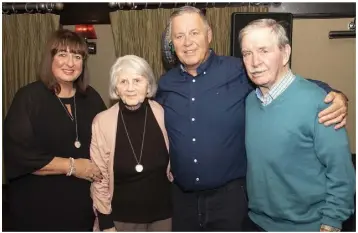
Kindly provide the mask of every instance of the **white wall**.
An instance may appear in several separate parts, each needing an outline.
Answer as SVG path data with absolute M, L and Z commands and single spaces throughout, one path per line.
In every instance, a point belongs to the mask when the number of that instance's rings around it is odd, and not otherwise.
M 336 19 L 295 19 L 293 22 L 293 36 L 292 40 L 293 44 L 292 55 L 292 70 L 296 73 L 304 77 L 323 81 L 327 83 L 332 87 L 343 92 L 349 98 L 348 107 L 348 120 L 346 128 L 347 129 L 350 141 L 351 152 L 356 153 L 356 42 L 355 38 L 341 39 L 329 39 L 327 34 L 331 31 L 347 30 L 348 23 L 352 21 L 352 18 L 338 18 Z

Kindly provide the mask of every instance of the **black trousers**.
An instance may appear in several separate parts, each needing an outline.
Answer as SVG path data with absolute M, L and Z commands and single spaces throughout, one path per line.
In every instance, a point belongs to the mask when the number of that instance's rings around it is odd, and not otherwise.
M 178 185 L 173 184 L 172 196 L 173 204 L 172 231 L 244 231 L 244 226 L 243 225 L 247 218 L 248 208 L 246 189 L 246 182 L 244 177 L 230 182 L 223 186 L 217 189 L 192 192 L 184 192 Z
M 243 231 L 248 232 L 266 232 L 266 231 L 255 223 L 247 216 L 247 218 L 244 222 L 244 227 Z

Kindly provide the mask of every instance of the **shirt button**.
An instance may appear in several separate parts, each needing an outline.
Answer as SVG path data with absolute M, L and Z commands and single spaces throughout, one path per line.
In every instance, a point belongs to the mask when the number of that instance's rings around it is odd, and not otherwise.
M 194 159 L 194 163 L 197 163 L 197 159 Z
M 190 99 L 193 101 L 195 101 L 195 98 Z
M 197 178 L 196 177 L 196 181 L 199 181 L 201 179 Z
M 191 140 L 194 142 L 197 140 L 194 138 Z
M 192 118 L 191 121 L 195 121 L 195 118 Z
M 194 79 L 191 81 L 194 83 L 197 81 Z

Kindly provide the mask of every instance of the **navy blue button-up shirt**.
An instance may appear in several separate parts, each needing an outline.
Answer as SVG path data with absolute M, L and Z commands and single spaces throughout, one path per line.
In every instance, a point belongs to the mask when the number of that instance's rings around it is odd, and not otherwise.
M 248 81 L 240 59 L 235 57 L 217 56 L 212 50 L 209 58 L 197 68 L 198 75 L 194 77 L 187 73 L 179 66 L 172 69 L 160 78 L 156 100 L 163 106 L 165 113 L 165 122 L 170 144 L 170 154 L 172 171 L 175 181 L 182 189 L 191 191 L 217 188 L 232 180 L 246 175 L 245 127 L 245 98 L 253 88 Z

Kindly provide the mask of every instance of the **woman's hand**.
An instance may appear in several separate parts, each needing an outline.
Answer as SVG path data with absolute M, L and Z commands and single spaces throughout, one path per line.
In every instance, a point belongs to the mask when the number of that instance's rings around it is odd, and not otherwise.
M 73 175 L 77 177 L 78 178 L 85 179 L 92 182 L 98 182 L 102 180 L 102 175 L 99 169 L 91 160 L 87 159 L 79 158 L 81 159 L 75 159 L 74 165 L 75 169 L 75 171 Z

